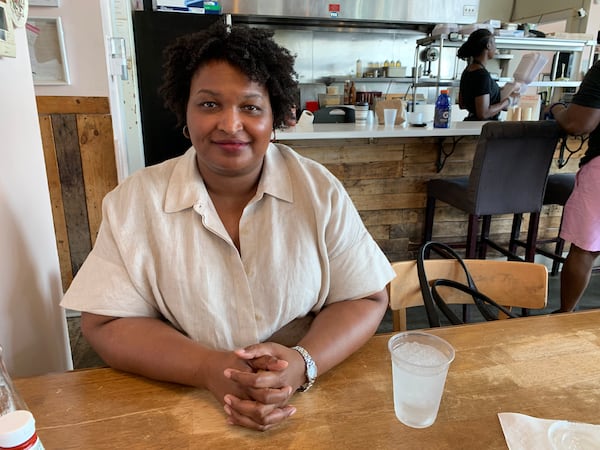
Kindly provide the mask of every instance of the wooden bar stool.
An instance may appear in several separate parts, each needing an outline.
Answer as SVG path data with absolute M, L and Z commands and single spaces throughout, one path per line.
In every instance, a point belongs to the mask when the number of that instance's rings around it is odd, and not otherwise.
M 539 217 L 550 165 L 560 134 L 559 128 L 551 121 L 500 122 L 494 121 L 484 124 L 476 149 L 472 169 L 469 177 L 434 179 L 427 182 L 427 198 L 424 237 L 424 243 L 432 239 L 436 199 L 468 213 L 468 227 L 466 243 L 466 258 L 478 258 L 485 259 L 488 245 L 497 250 L 512 260 L 534 261 Z M 530 213 L 530 220 L 524 258 L 491 240 L 489 236 L 492 215 L 507 214 L 516 214 Z M 478 231 L 480 217 L 482 221 L 480 237 Z

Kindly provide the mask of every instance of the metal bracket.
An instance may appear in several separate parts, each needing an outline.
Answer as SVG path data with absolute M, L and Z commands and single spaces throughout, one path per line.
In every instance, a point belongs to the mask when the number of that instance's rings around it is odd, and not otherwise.
M 569 161 L 572 155 L 576 153 L 582 149 L 584 144 L 589 138 L 589 136 L 581 136 L 583 135 L 575 136 L 570 136 L 580 139 L 579 146 L 575 149 L 570 149 L 567 142 L 569 137 L 568 135 L 562 135 L 560 143 L 559 155 L 557 160 L 557 164 L 559 168 L 563 168 Z M 565 152 L 569 153 L 565 159 Z
M 110 74 L 114 77 L 120 77 L 120 79 L 124 81 L 128 80 L 128 76 L 126 52 L 126 48 L 125 39 L 120 37 L 112 38 L 109 38 L 110 48 Z
M 450 152 L 445 152 L 444 147 L 444 142 L 446 138 L 442 137 L 443 138 L 438 138 L 438 155 L 436 163 L 436 170 L 438 174 L 443 168 L 448 157 L 454 153 L 457 143 L 465 136 L 460 136 L 458 137 L 452 137 L 452 146 Z

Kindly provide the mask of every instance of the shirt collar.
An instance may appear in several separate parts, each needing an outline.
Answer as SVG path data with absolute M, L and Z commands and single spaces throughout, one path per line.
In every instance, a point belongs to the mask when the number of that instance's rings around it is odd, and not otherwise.
M 267 194 L 288 202 L 293 202 L 293 190 L 288 166 L 280 149 L 278 144 L 271 143 L 265 155 L 262 175 L 257 190 L 257 197 L 260 198 L 265 194 Z
M 197 166 L 195 149 L 191 146 L 182 157 L 178 157 L 168 183 L 165 199 L 165 213 L 171 213 L 181 211 L 192 207 L 196 204 L 205 204 L 211 201 Z M 257 190 L 256 199 L 260 199 L 266 194 L 291 203 L 293 199 L 293 190 L 288 167 L 277 145 L 272 143 L 268 147 L 265 157 L 262 174 Z

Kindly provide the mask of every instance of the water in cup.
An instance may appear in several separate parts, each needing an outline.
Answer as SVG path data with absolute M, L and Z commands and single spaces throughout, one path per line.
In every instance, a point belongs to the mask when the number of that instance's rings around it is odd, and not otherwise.
M 391 354 L 395 413 L 397 417 L 402 423 L 415 428 L 423 428 L 432 425 L 436 419 L 443 391 L 448 368 L 454 357 L 454 349 L 444 340 L 428 333 L 416 332 L 405 332 L 394 335 L 390 339 L 388 345 Z

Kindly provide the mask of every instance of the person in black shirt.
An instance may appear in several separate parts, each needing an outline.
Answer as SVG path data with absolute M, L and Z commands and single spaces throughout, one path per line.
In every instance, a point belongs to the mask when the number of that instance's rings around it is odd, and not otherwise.
M 469 62 L 461 76 L 459 96 L 459 107 L 468 110 L 468 115 L 464 120 L 497 120 L 501 111 L 507 109 L 518 101 L 519 93 L 519 86 L 515 85 L 515 90 L 511 92 L 502 92 L 499 86 L 491 77 L 485 66 L 488 60 L 494 57 L 496 49 L 494 36 L 486 27 L 472 32 L 467 41 L 457 50 L 457 56 Z

